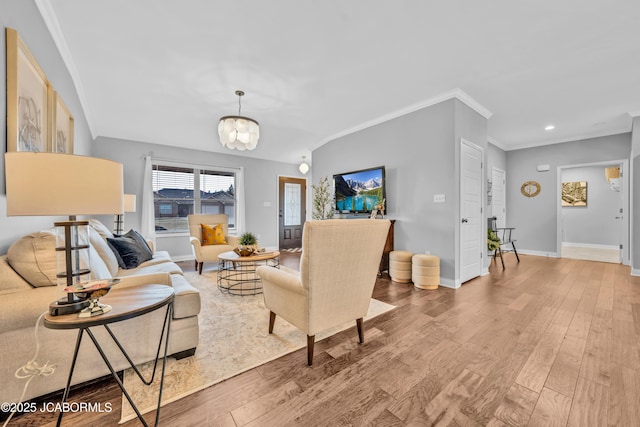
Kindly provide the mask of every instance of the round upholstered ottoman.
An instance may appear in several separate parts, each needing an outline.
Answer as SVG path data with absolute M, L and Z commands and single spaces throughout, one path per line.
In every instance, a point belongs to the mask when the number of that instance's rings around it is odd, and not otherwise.
M 440 282 L 440 260 L 438 256 L 423 254 L 417 254 L 412 257 L 412 280 L 415 287 L 422 289 L 437 289 Z
M 412 260 L 413 252 L 397 250 L 389 253 L 389 274 L 392 281 L 402 283 L 407 283 L 411 281 L 412 273 Z

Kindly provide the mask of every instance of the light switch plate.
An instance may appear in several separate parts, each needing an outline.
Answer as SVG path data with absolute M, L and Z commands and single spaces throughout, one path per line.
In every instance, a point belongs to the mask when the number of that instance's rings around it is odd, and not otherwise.
M 446 199 L 446 198 L 445 194 L 435 194 L 433 199 L 434 203 L 445 203 Z

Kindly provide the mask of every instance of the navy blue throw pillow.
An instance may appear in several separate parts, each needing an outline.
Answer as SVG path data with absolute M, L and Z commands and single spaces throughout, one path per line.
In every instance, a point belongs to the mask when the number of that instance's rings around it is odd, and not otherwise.
M 145 240 L 141 235 L 133 230 L 131 230 L 124 235 L 112 238 L 107 238 L 107 241 L 110 247 L 116 256 L 120 268 L 127 269 L 137 268 L 140 264 L 151 259 L 152 257 L 152 252 Z

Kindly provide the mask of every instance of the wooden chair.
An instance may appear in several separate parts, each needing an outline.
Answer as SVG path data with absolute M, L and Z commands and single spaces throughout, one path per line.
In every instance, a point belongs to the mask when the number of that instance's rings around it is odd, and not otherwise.
M 512 233 L 515 228 L 511 227 L 497 227 L 496 223 L 498 218 L 494 217 L 488 218 L 488 223 L 489 229 L 493 231 L 497 236 L 500 240 L 500 244 L 494 252 L 493 257 L 494 262 L 497 256 L 500 257 L 503 269 L 505 269 L 505 266 L 503 256 L 504 252 L 513 252 L 516 256 L 518 263 L 520 261 L 515 245 L 516 240 L 512 238 Z M 502 247 L 506 245 L 511 245 L 512 250 L 503 250 Z
M 300 272 L 288 269 L 259 266 L 256 272 L 262 281 L 265 306 L 270 310 L 269 333 L 273 333 L 274 323 L 277 315 L 307 334 L 307 363 L 312 366 L 315 334 L 355 319 L 360 343 L 364 343 L 363 317 L 367 314 L 382 254 L 390 224 L 390 220 L 366 219 L 335 219 L 337 220 L 307 221 L 304 226 Z

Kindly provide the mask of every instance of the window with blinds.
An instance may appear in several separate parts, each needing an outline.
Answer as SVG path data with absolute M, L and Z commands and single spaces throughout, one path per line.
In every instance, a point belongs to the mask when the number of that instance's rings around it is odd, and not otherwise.
M 165 233 L 188 232 L 187 216 L 196 213 L 209 214 L 224 213 L 229 216 L 229 229 L 235 228 L 236 208 L 236 177 L 234 172 L 219 170 L 202 169 L 197 167 L 181 167 L 154 163 L 152 173 L 154 200 L 155 226 L 156 232 L 160 234 Z

